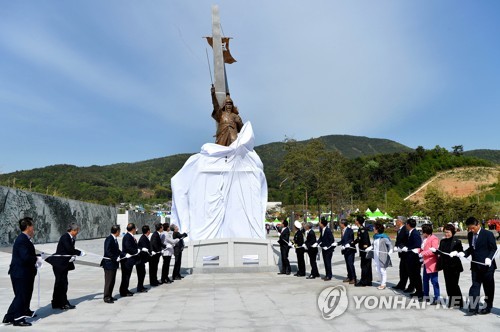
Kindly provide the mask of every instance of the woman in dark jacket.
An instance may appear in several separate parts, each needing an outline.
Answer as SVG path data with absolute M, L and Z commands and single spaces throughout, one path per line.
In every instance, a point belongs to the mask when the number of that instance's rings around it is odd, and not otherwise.
M 444 228 L 444 238 L 440 241 L 438 254 L 438 270 L 442 270 L 444 275 L 446 289 L 448 296 L 448 307 L 463 307 L 463 300 L 461 290 L 459 286 L 459 280 L 460 274 L 463 270 L 462 264 L 459 257 L 456 257 L 458 253 L 463 251 L 463 247 L 461 241 L 454 236 L 456 232 L 455 227 L 451 224 L 447 224 Z

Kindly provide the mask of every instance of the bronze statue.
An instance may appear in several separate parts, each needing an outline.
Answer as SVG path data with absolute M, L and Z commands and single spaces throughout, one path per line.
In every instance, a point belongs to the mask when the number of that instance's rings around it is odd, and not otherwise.
M 211 91 L 213 107 L 212 117 L 217 121 L 216 143 L 224 146 L 228 146 L 235 141 L 243 125 L 243 123 L 239 115 L 238 109 L 234 106 L 229 94 L 226 95 L 225 103 L 222 108 L 219 105 L 215 92 L 215 87 L 212 85 Z

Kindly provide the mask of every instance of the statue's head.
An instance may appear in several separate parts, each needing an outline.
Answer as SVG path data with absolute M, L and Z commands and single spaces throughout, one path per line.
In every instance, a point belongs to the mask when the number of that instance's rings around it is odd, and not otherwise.
M 232 112 L 233 108 L 233 103 L 232 99 L 231 99 L 229 94 L 226 95 L 225 104 L 225 110 L 228 111 Z

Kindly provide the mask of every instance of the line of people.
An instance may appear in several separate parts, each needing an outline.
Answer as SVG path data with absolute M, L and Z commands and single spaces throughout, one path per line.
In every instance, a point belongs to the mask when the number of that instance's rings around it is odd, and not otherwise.
M 184 246 L 183 238 L 188 237 L 187 233 L 180 233 L 177 225 L 161 224 L 155 224 L 155 231 L 151 234 L 150 227 L 146 225 L 142 227 L 142 235 L 138 242 L 135 237 L 136 231 L 136 225 L 130 222 L 127 226 L 127 231 L 122 240 L 122 249 L 119 248 L 118 240 L 121 230 L 118 224 L 111 227 L 110 235 L 104 240 L 104 255 L 100 264 L 104 271 L 104 294 L 103 299 L 105 303 L 114 303 L 117 299 L 113 297 L 113 290 L 115 283 L 118 268 L 121 264 L 122 277 L 119 292 L 122 297 L 134 296 L 133 292 L 129 290 L 130 278 L 135 265 L 138 279 L 137 292 L 147 292 L 148 288 L 144 286 L 146 271 L 145 264 L 149 264 L 149 280 L 152 287 L 170 283 L 183 278 L 181 274 L 181 263 Z M 86 256 L 85 252 L 75 248 L 75 244 L 80 228 L 76 223 L 70 223 L 66 232 L 60 237 L 55 253 L 47 257 L 36 253 L 35 248 L 32 241 L 35 233 L 34 222 L 32 218 L 27 217 L 18 221 L 21 232 L 16 239 L 13 246 L 11 262 L 8 272 L 10 276 L 14 293 L 14 298 L 3 320 L 3 324 L 12 324 L 16 326 L 32 326 L 26 319 L 36 317 L 36 313 L 30 308 L 34 282 L 38 270 L 42 265 L 44 260 L 51 265 L 55 278 L 53 293 L 51 304 L 53 309 L 68 310 L 77 308 L 69 302 L 67 297 L 68 285 L 68 272 L 75 269 L 74 261 L 77 256 Z M 172 255 L 175 259 L 172 278 L 169 278 L 169 269 Z M 160 258 L 164 257 L 160 280 L 158 280 L 158 269 Z
M 397 232 L 394 247 L 382 223 L 375 223 L 373 241 L 371 243 L 368 229 L 364 226 L 365 220 L 361 215 L 354 220 L 358 230 L 356 235 L 348 225 L 348 221 L 344 219 L 340 221 L 341 239 L 336 242 L 332 232 L 324 219 L 320 223 L 320 235 L 317 240 L 311 223 L 302 223 L 296 220 L 294 224 L 295 232 L 293 240 L 290 240 L 290 231 L 285 220 L 278 241 L 281 253 L 281 269 L 278 274 L 292 274 L 288 255 L 290 248 L 294 247 L 297 256 L 298 270 L 295 276 L 299 277 L 306 276 L 304 256 L 308 254 L 312 271 L 306 279 L 314 279 L 320 277 L 317 265 L 318 248 L 321 248 L 325 270 L 324 282 L 332 279 L 332 254 L 336 247 L 340 247 L 346 265 L 347 277 L 342 281 L 358 287 L 372 286 L 372 259 L 380 281 L 378 289 L 383 291 L 387 286 L 387 268 L 392 266 L 391 254 L 397 252 L 400 259 L 399 268 L 399 282 L 391 289 L 400 290 L 421 301 L 425 300 L 434 305 L 442 301 L 438 279 L 438 271 L 443 271 L 448 299 L 447 306 L 463 308 L 464 303 L 459 284 L 460 273 L 464 271 L 460 258 L 471 258 L 472 285 L 469 291 L 469 300 L 468 315 L 487 314 L 491 312 L 494 296 L 494 272 L 496 268 L 495 256 L 497 247 L 493 233 L 481 227 L 481 223 L 473 216 L 466 220 L 469 246 L 467 250 L 463 249 L 461 241 L 455 237 L 456 230 L 453 224 L 447 224 L 444 228 L 444 238 L 440 241 L 433 233 L 432 225 L 422 225 L 422 237 L 416 229 L 416 220 L 399 217 L 396 222 Z M 356 254 L 359 249 L 361 276 L 358 281 L 354 264 Z M 480 287 L 483 286 L 485 295 L 485 307 L 480 309 Z M 432 301 L 430 299 L 430 284 L 432 284 L 434 293 Z
M 322 220 L 320 223 L 320 234 L 319 239 L 316 239 L 316 235 L 313 229 L 313 224 L 310 222 L 301 224 L 298 220 L 294 222 L 295 230 L 294 240 L 290 241 L 290 231 L 288 227 L 288 221 L 284 219 L 278 242 L 280 246 L 281 262 L 281 267 L 279 275 L 291 275 L 291 266 L 288 257 L 290 248 L 294 247 L 297 256 L 298 268 L 298 272 L 293 276 L 302 277 L 306 276 L 305 265 L 305 253 L 307 252 L 311 266 L 311 272 L 307 279 L 314 279 L 320 277 L 316 261 L 317 255 L 320 247 L 322 253 L 326 274 L 323 280 L 327 281 L 332 279 L 332 268 L 331 263 L 334 249 L 338 245 L 334 240 L 333 234 L 326 221 Z
M 101 264 L 105 272 L 104 302 L 109 303 L 116 301 L 112 294 L 116 278 L 116 274 L 118 267 L 118 261 L 121 265 L 122 277 L 119 292 L 122 297 L 133 296 L 133 293 L 129 289 L 130 278 L 135 265 L 138 279 L 137 292 L 141 293 L 149 291 L 144 285 L 146 273 L 146 264 L 149 264 L 149 276 L 150 286 L 155 287 L 164 284 L 168 284 L 183 278 L 180 271 L 184 243 L 183 239 L 187 237 L 187 233 L 180 233 L 178 227 L 167 223 L 161 224 L 155 224 L 155 231 L 151 234 L 150 226 L 146 225 L 142 226 L 142 235 L 137 242 L 135 235 L 137 230 L 135 224 L 129 223 L 127 226 L 127 233 L 123 236 L 122 243 L 122 251 L 119 248 L 117 239 L 121 231 L 118 225 L 111 227 L 111 234 L 106 238 L 104 246 L 104 255 Z M 168 278 L 169 273 L 170 263 L 172 255 L 175 259 L 172 279 Z M 163 263 L 161 271 L 161 277 L 158 281 L 158 268 L 161 257 L 163 257 Z
M 464 308 L 465 304 L 459 284 L 460 275 L 464 270 L 460 258 L 471 258 L 470 266 L 472 281 L 468 294 L 468 315 L 488 314 L 492 311 L 495 290 L 494 273 L 497 268 L 495 258 L 497 247 L 493 233 L 481 227 L 481 223 L 475 217 L 469 217 L 465 223 L 468 230 L 468 248 L 464 250 L 461 241 L 455 237 L 456 231 L 454 224 L 447 224 L 444 228 L 444 237 L 441 241 L 433 234 L 432 225 L 422 225 L 423 240 L 415 229 L 416 221 L 412 219 L 406 220 L 402 217 L 398 217 L 397 223 L 398 229 L 396 240 L 396 247 L 400 256 L 400 281 L 392 289 L 401 290 L 413 297 L 417 297 L 421 302 L 424 298 L 429 300 L 430 284 L 432 284 L 434 293 L 432 304 L 437 304 L 441 297 L 438 279 L 438 272 L 443 271 L 449 307 Z M 480 309 L 480 294 L 481 286 L 483 287 L 485 296 L 485 307 Z

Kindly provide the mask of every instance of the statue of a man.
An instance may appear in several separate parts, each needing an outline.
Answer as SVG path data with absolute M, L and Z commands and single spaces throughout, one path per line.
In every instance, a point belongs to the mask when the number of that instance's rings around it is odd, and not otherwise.
M 238 109 L 234 106 L 229 94 L 227 94 L 223 108 L 220 107 L 216 97 L 214 85 L 212 85 L 211 91 L 213 107 L 212 117 L 216 120 L 217 124 L 216 143 L 221 145 L 228 146 L 235 141 L 243 125 L 242 121 L 239 115 Z

